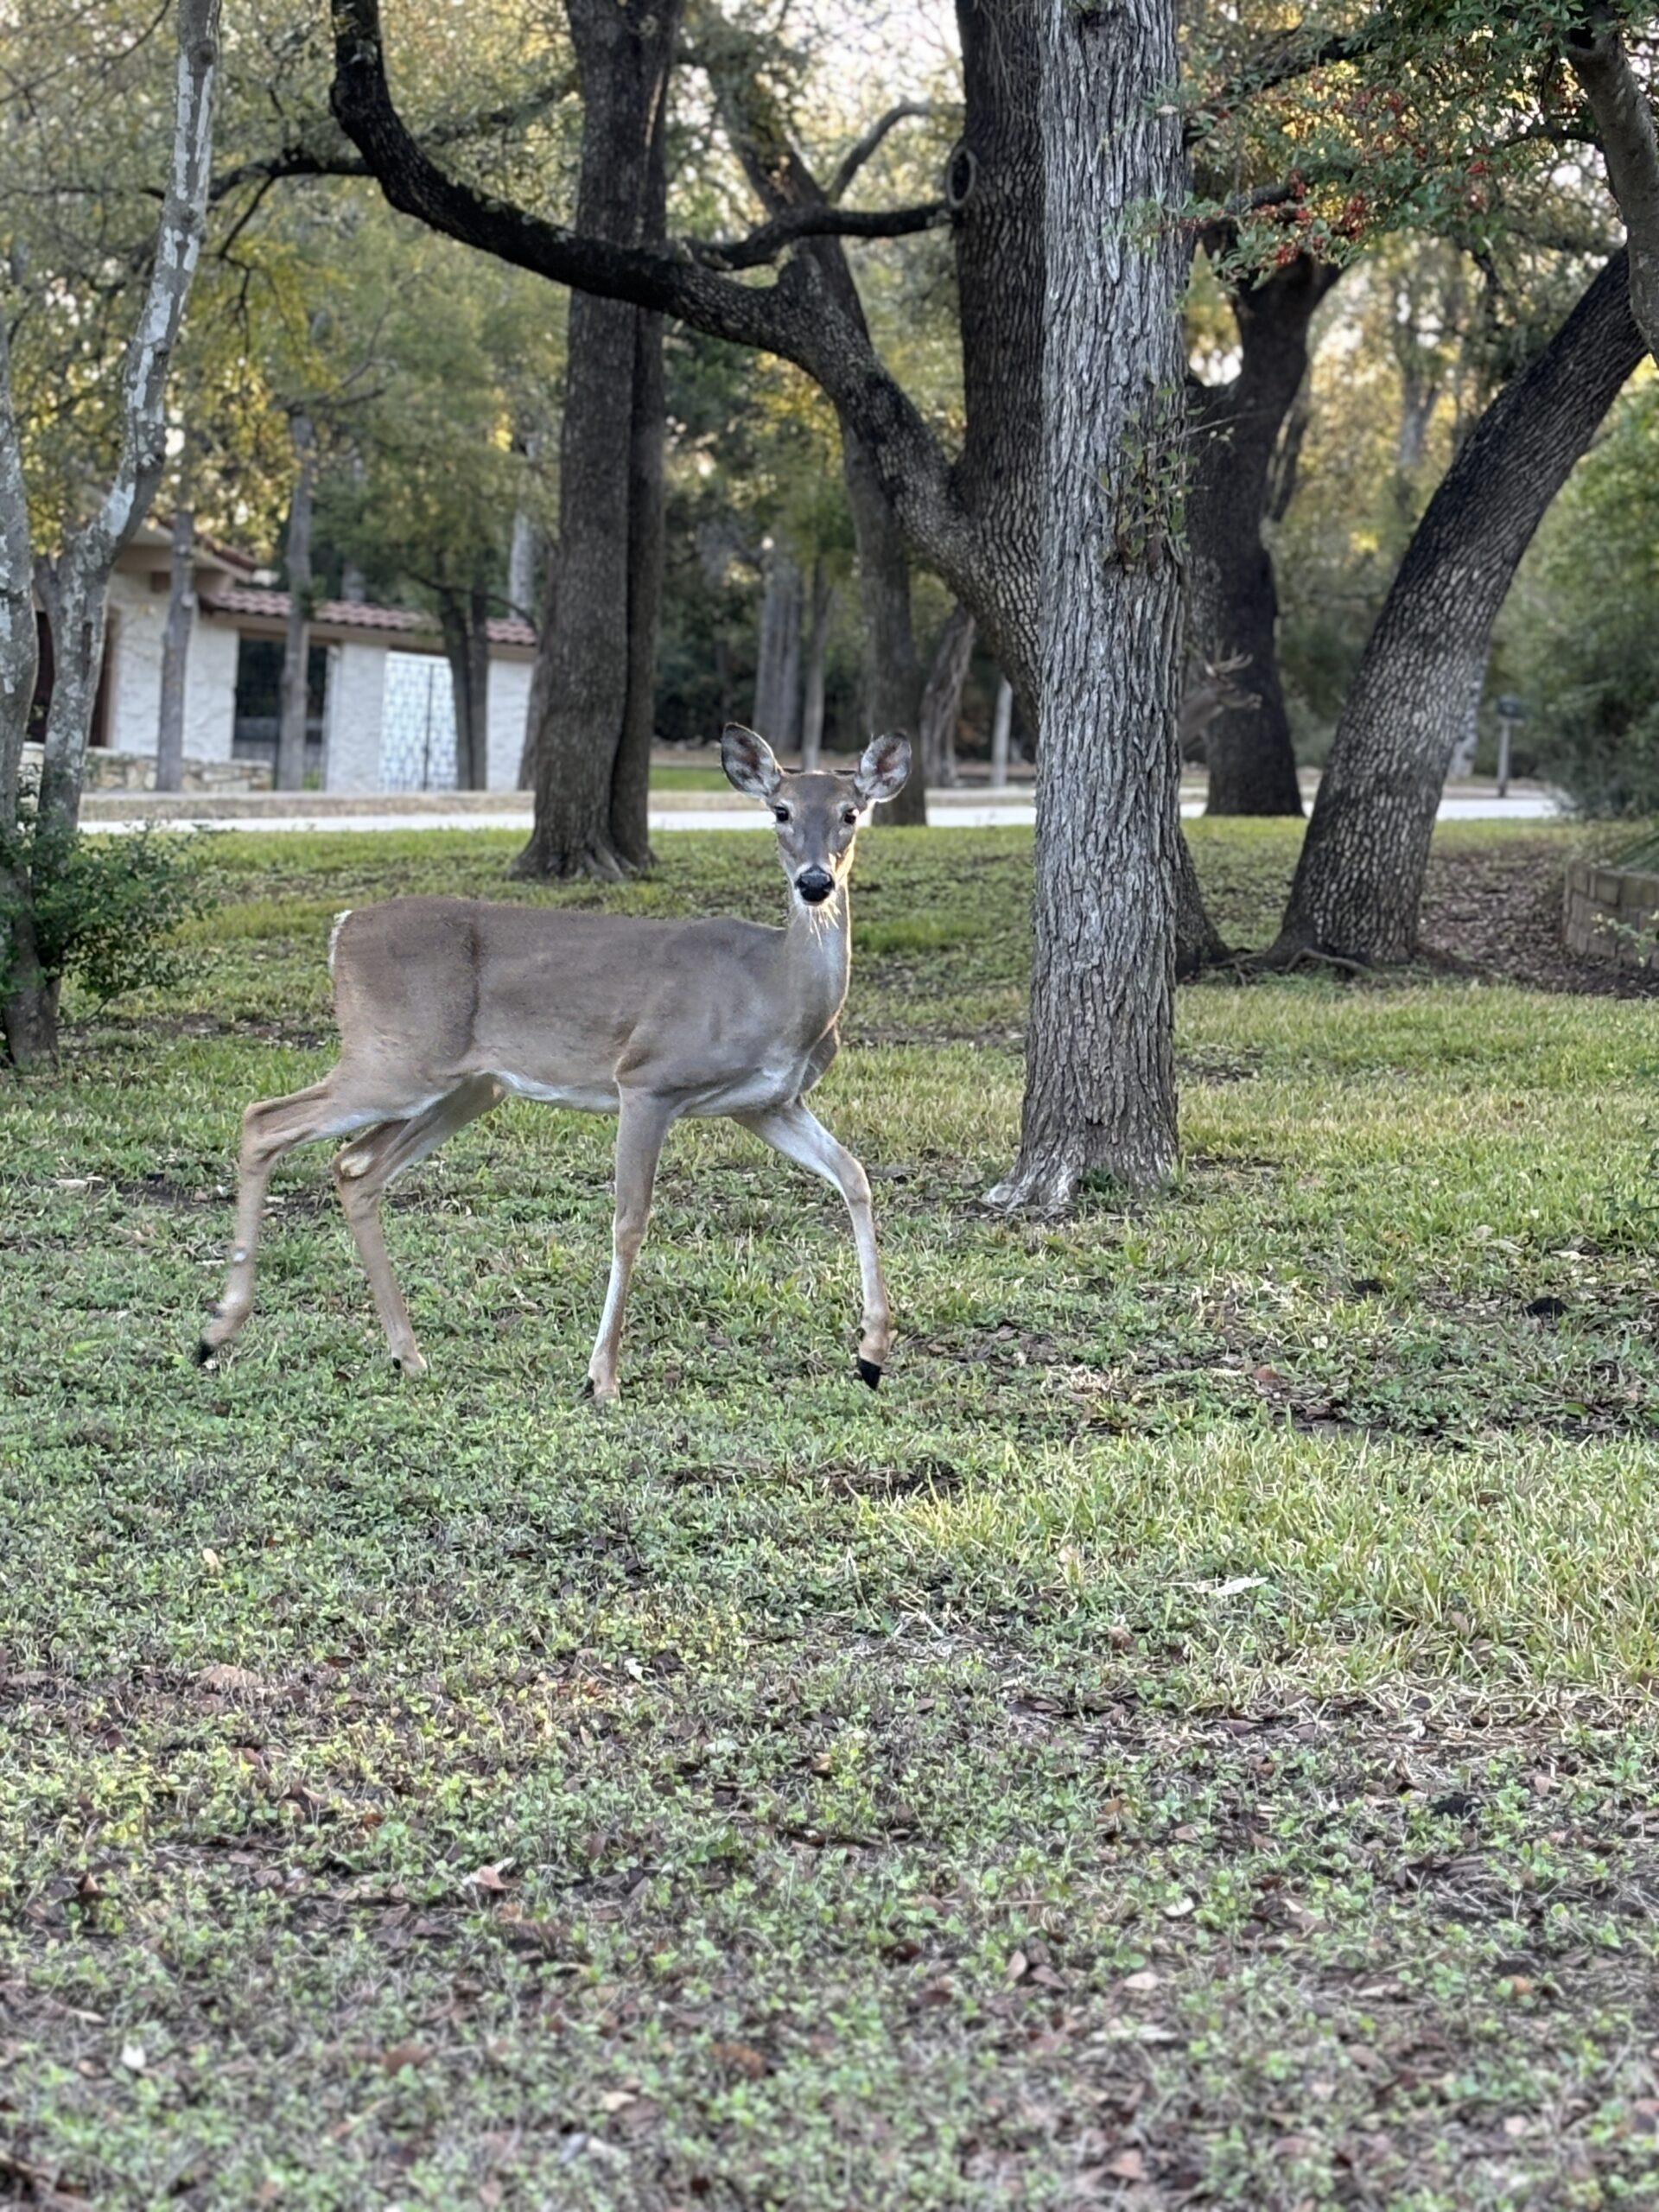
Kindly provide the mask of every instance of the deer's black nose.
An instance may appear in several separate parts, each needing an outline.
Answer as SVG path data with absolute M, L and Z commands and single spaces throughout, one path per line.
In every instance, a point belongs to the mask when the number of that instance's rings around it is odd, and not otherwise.
M 829 872 L 820 868 L 813 868 L 803 871 L 796 880 L 796 887 L 800 894 L 809 904 L 817 905 L 829 897 L 835 888 L 834 879 Z

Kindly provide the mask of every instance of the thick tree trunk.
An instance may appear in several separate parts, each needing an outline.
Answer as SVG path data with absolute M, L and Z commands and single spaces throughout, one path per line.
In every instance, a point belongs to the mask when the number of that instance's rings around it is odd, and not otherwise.
M 809 622 L 804 682 L 801 740 L 801 765 L 804 771 L 817 770 L 820 763 L 824 719 L 828 639 L 834 603 L 834 588 L 821 561 L 814 564 L 809 601 Z
M 546 550 L 545 535 L 534 514 L 522 506 L 514 512 L 508 557 L 507 598 L 511 610 L 518 619 L 535 624 L 541 603 L 538 587 Z M 515 449 L 533 464 L 538 457 L 541 434 L 532 430 L 514 440 Z
M 914 639 L 911 592 L 910 554 L 898 519 L 866 446 L 842 426 L 843 479 L 854 528 L 863 643 L 863 708 L 868 734 L 913 734 L 918 726 L 923 676 Z M 919 763 L 895 800 L 876 809 L 876 819 L 906 827 L 926 823 L 925 778 Z
M 535 797 L 535 828 L 513 870 L 518 876 L 615 878 L 634 873 L 649 861 L 647 796 L 662 563 L 660 321 L 622 302 L 578 291 L 571 299 L 565 402 L 562 425 L 559 534 L 549 560 L 549 591 L 533 689 L 530 749 Z M 582 82 L 584 112 L 576 219 L 581 230 L 630 248 L 662 234 L 665 88 L 681 13 L 679 0 L 567 0 Z
M 1208 813 L 1224 815 L 1300 815 L 1303 807 L 1277 661 L 1278 603 L 1272 560 L 1261 535 L 1280 435 L 1306 374 L 1308 328 L 1313 312 L 1340 272 L 1304 256 L 1232 296 L 1241 349 L 1241 369 L 1225 386 L 1194 388 L 1194 459 L 1189 493 L 1191 642 L 1199 659 L 1212 665 L 1243 658 L 1241 702 L 1224 706 L 1207 728 L 1204 750 L 1209 768 Z
M 1174 216 L 1186 192 L 1179 118 L 1169 94 L 1178 75 L 1174 0 L 1124 0 L 1112 10 L 1041 0 L 1041 116 L 1046 175 L 1045 537 L 1040 591 L 1044 727 L 1039 770 L 1034 962 L 1020 1156 L 993 1198 L 997 1203 L 1050 1207 L 1068 1202 L 1084 1175 L 1100 1172 L 1137 1189 L 1166 1179 L 1177 1160 L 1173 1025 L 1179 853 L 1178 713 L 1182 600 L 1179 543 L 1184 259 Z M 1162 210 L 1154 238 L 1136 236 L 1130 210 Z
M 666 392 L 661 316 L 642 310 L 636 317 L 633 404 L 630 445 L 627 651 L 628 687 L 622 729 L 612 776 L 612 842 L 625 865 L 638 872 L 650 866 L 649 789 L 664 574 Z M 659 124 L 651 148 L 645 223 L 648 236 L 662 236 L 667 219 L 664 133 Z
M 42 771 L 27 892 L 35 896 L 73 845 L 104 643 L 108 585 L 116 559 L 143 523 L 160 483 L 167 456 L 166 385 L 202 241 L 211 162 L 213 96 L 217 72 L 219 0 L 177 0 L 174 137 L 151 270 L 124 365 L 121 395 L 121 448 L 109 490 L 89 519 L 71 529 L 55 561 L 37 563 L 35 581 L 52 629 L 54 675 L 44 741 Z M 14 931 L 3 1014 L 9 1049 L 19 1067 L 55 1058 L 59 978 L 44 971 L 31 918 L 26 911 Z M 28 543 L 15 521 L 5 531 L 7 592 L 15 588 L 15 550 Z M 7 435 L 0 423 L 0 508 L 4 507 Z M 0 734 L 0 778 L 10 738 Z
M 1408 547 L 1343 709 L 1273 959 L 1317 952 L 1367 963 L 1403 961 L 1414 952 L 1421 889 L 1438 804 L 1452 751 L 1479 696 L 1492 628 L 1516 568 L 1548 507 L 1645 350 L 1630 311 L 1626 258 L 1622 251 L 1605 265 L 1548 346 L 1489 406 L 1440 486 Z
M 1626 229 L 1630 293 L 1633 315 L 1650 352 L 1659 358 L 1659 143 L 1649 96 L 1634 75 L 1624 42 L 1618 14 L 1605 0 L 1592 0 L 1567 33 L 1563 50 L 1590 103 L 1611 188 Z
M 183 788 L 184 731 L 189 645 L 196 603 L 194 588 L 195 533 L 194 512 L 181 500 L 172 517 L 168 609 L 163 639 L 156 778 L 156 791 L 175 792 Z
M 920 718 L 921 751 L 924 771 L 930 783 L 940 786 L 954 785 L 957 780 L 955 739 L 961 712 L 963 694 L 975 643 L 976 626 L 973 615 L 959 603 L 951 611 L 939 640 L 924 694 Z
M 278 791 L 296 791 L 304 787 L 308 694 L 309 621 L 314 586 L 312 553 L 315 443 L 314 427 L 306 414 L 297 411 L 289 417 L 290 439 L 296 459 L 296 473 L 285 531 L 284 568 L 289 599 L 279 686 L 279 720 L 274 785 Z

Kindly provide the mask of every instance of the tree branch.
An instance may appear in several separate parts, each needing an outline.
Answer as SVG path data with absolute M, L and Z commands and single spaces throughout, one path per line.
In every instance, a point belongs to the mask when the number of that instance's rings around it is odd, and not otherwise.
M 1189 145 L 1208 136 L 1218 120 L 1252 99 L 1337 63 L 1363 58 L 1399 27 L 1387 11 L 1380 12 L 1355 31 L 1331 35 L 1312 43 L 1302 43 L 1303 25 L 1272 42 L 1255 62 L 1220 84 L 1201 101 L 1185 127 Z
M 831 177 L 825 195 L 833 203 L 840 203 L 857 175 L 898 124 L 906 119 L 928 118 L 936 112 L 933 104 L 924 102 L 902 102 L 887 110 L 844 154 Z
M 891 238 L 916 234 L 949 223 L 951 211 L 942 200 L 906 208 L 877 211 L 848 211 L 826 203 L 785 207 L 744 239 L 723 242 L 684 238 L 679 243 L 698 265 L 728 271 L 769 264 L 792 242 L 809 237 Z
M 448 236 L 563 285 L 667 314 L 708 334 L 785 358 L 810 375 L 871 448 L 885 484 L 926 559 L 959 571 L 967 557 L 966 523 L 951 497 L 944 460 L 915 406 L 882 365 L 866 333 L 830 296 L 823 271 L 810 253 L 791 257 L 771 286 L 748 285 L 700 264 L 684 245 L 667 251 L 619 245 L 572 231 L 449 177 L 414 139 L 396 111 L 386 79 L 378 0 L 334 0 L 335 73 L 329 101 L 336 121 L 361 154 L 391 204 Z
M 1566 57 L 1585 92 L 1596 124 L 1611 190 L 1624 224 L 1628 239 L 1631 311 L 1651 353 L 1659 355 L 1659 151 L 1651 106 L 1630 66 L 1617 21 L 1605 0 L 1595 0 L 1585 16 L 1567 31 L 1563 43 Z

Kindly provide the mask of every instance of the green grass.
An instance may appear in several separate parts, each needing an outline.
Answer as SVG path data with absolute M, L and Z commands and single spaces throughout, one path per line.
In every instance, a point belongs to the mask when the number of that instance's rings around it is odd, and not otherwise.
M 316 1077 L 331 1058 L 322 946 L 337 908 L 406 887 L 499 891 L 511 835 L 215 837 L 224 894 L 188 985 L 73 1024 L 62 1082 L 0 1084 L 0 2200 L 132 2206 L 938 2207 L 1614 2207 L 1659 2197 L 1654 1999 L 1659 1620 L 1654 1155 L 1659 1007 L 1414 977 L 1357 989 L 1313 978 L 1185 991 L 1179 1020 L 1186 1166 L 1166 1198 L 1127 1207 L 1096 1192 L 1065 1222 L 1007 1222 L 980 1205 L 1017 1133 L 1029 834 L 880 831 L 861 853 L 854 996 L 821 1111 L 870 1164 L 902 1342 L 879 1397 L 851 1380 L 856 1271 L 834 1199 L 723 1126 L 674 1132 L 629 1324 L 620 1408 L 576 1403 L 607 1264 L 607 1123 L 513 1105 L 397 1190 L 390 1238 L 433 1373 L 414 1387 L 391 1374 L 318 1154 L 279 1173 L 255 1319 L 218 1373 L 187 1361 L 222 1260 L 240 1107 Z M 645 886 L 558 894 L 578 906 L 775 916 L 782 889 L 758 842 L 679 836 Z M 1259 938 L 1294 861 L 1294 829 L 1199 826 L 1194 844 L 1224 927 Z
M 653 791 L 728 791 L 731 786 L 719 765 L 663 764 L 652 762 L 650 780 Z

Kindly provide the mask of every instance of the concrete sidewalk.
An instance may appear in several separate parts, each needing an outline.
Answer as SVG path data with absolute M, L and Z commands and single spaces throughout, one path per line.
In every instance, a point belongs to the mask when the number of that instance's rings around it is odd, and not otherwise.
M 264 793 L 214 795 L 88 793 L 82 808 L 83 827 L 112 834 L 130 833 L 148 825 L 265 832 L 328 830 L 486 830 L 528 832 L 532 818 L 526 794 L 519 792 L 363 795 Z M 652 836 L 677 830 L 758 830 L 772 826 L 766 811 L 737 793 L 669 791 L 652 794 L 648 821 Z M 1034 796 L 1029 784 L 999 791 L 962 786 L 928 792 L 930 819 L 938 827 L 1030 826 L 1035 820 Z M 1439 808 L 1440 820 L 1536 821 L 1556 817 L 1562 810 L 1554 795 L 1541 786 L 1516 785 L 1501 799 L 1491 784 L 1472 783 L 1449 788 Z M 1181 812 L 1188 819 L 1204 813 L 1203 784 L 1183 785 Z

